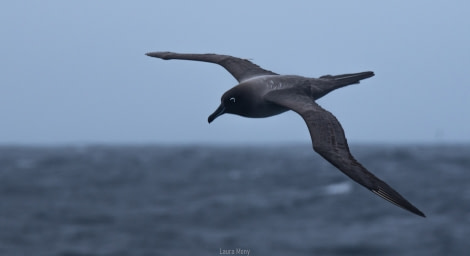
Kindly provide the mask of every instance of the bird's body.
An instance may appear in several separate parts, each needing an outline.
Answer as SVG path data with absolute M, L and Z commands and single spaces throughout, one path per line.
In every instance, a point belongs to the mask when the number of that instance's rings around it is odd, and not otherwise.
M 230 95 L 234 97 L 236 102 L 237 101 L 243 105 L 243 109 L 240 109 L 237 114 L 245 117 L 256 118 L 260 118 L 267 117 L 279 114 L 289 110 L 289 109 L 264 100 L 264 98 L 268 93 L 273 91 L 292 87 L 293 81 L 302 77 L 286 75 L 285 76 L 275 75 L 264 75 L 262 76 L 256 77 L 243 81 L 239 84 L 228 91 L 223 95 Z
M 267 117 L 279 114 L 289 110 L 295 111 L 305 120 L 311 136 L 313 149 L 329 162 L 352 179 L 388 201 L 425 218 L 425 215 L 386 183 L 375 176 L 364 167 L 351 155 L 343 129 L 337 119 L 329 112 L 320 107 L 315 101 L 334 90 L 352 84 L 359 83 L 360 80 L 371 77 L 375 74 L 369 71 L 365 72 L 332 76 L 327 75 L 316 78 L 311 78 L 293 75 L 282 75 L 263 69 L 247 60 L 226 55 L 210 54 L 186 54 L 167 52 L 153 52 L 146 55 L 163 59 L 179 59 L 209 62 L 221 65 L 240 82 L 222 95 L 220 105 L 208 119 L 209 123 L 222 114 L 229 113 L 246 117 L 257 118 Z

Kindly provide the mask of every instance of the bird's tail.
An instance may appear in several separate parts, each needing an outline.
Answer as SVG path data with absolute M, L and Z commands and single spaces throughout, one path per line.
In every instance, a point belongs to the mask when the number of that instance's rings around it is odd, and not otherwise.
M 331 76 L 333 75 L 327 75 L 320 77 L 320 79 L 331 80 L 333 80 L 336 86 L 334 87 L 339 88 L 347 85 L 359 83 L 359 81 L 370 77 L 374 76 L 374 73 L 370 71 L 365 71 L 367 72 L 354 73 L 350 74 L 346 74 Z
M 325 75 L 318 78 L 321 80 L 327 81 L 327 83 L 321 83 L 320 88 L 321 86 L 320 92 L 317 93 L 315 97 L 317 99 L 322 97 L 332 91 L 345 86 L 352 84 L 357 84 L 361 80 L 374 76 L 374 73 L 370 71 L 355 73 L 350 74 L 334 75 L 336 76 L 330 75 Z

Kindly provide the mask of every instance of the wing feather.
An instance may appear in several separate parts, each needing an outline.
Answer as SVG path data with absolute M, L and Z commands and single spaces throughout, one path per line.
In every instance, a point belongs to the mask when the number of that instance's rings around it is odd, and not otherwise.
M 425 218 L 425 215 L 391 187 L 371 173 L 356 160 L 350 152 L 343 128 L 337 119 L 332 114 L 321 107 L 310 97 L 303 92 L 293 89 L 272 91 L 265 96 L 266 100 L 290 109 L 300 114 L 307 124 L 312 140 L 313 149 L 329 162 L 352 179 L 386 200 L 400 207 Z
M 150 52 L 145 55 L 152 57 L 160 58 L 166 60 L 174 59 L 199 61 L 213 63 L 218 64 L 225 68 L 237 81 L 241 82 L 248 79 L 258 76 L 265 75 L 279 75 L 271 71 L 263 69 L 257 65 L 248 60 L 235 57 L 227 55 L 211 54 L 188 54 L 184 53 L 162 52 Z

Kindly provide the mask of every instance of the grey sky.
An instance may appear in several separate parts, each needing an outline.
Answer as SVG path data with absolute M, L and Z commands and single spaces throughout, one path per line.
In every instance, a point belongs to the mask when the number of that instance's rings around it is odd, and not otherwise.
M 224 115 L 209 125 L 206 118 L 219 104 L 221 94 L 237 83 L 223 68 L 213 64 L 184 61 L 164 61 L 144 56 L 148 51 L 165 51 L 228 54 L 249 59 L 266 69 L 283 74 L 295 74 L 315 77 L 327 74 L 338 74 L 373 70 L 376 76 L 354 85 L 333 92 L 319 100 L 320 105 L 332 112 L 342 124 L 349 142 L 383 143 L 448 142 L 470 143 L 470 20 L 468 13 L 470 1 L 323 1 L 292 1 L 280 3 L 269 1 L 58 1 L 3 1 L 0 5 L 0 31 L 2 36 L 0 68 L 0 144 L 21 143 L 144 143 L 309 142 L 310 138 L 304 121 L 293 112 L 265 119 L 248 119 L 232 115 Z

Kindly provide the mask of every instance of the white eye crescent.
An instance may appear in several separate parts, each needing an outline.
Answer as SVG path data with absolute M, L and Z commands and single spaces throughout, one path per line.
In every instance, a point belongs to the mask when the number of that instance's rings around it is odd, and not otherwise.
M 236 101 L 235 97 L 230 97 L 232 98 L 228 99 L 234 103 L 236 102 Z

